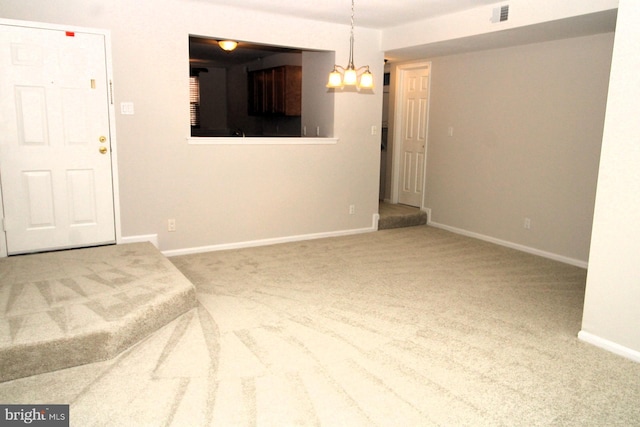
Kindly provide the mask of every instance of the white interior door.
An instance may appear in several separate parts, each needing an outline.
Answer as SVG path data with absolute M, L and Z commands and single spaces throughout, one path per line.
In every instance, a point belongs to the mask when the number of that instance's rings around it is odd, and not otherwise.
M 9 254 L 102 244 L 115 242 L 114 205 L 112 176 L 105 35 L 7 25 L 0 25 L 0 175 L 5 219 L 4 224 L 7 248 Z
M 402 104 L 400 123 L 401 128 L 400 135 L 400 153 L 398 202 L 404 204 L 417 207 L 422 207 L 425 173 L 425 160 L 427 129 L 429 82 L 429 67 L 420 67 L 422 68 L 402 70 L 400 99 Z

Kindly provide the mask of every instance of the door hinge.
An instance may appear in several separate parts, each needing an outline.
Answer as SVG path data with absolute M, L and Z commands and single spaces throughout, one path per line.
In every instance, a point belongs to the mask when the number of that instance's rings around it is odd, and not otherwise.
M 113 87 L 112 80 L 109 80 L 109 86 L 110 100 L 110 104 L 112 105 L 114 104 L 113 95 Z

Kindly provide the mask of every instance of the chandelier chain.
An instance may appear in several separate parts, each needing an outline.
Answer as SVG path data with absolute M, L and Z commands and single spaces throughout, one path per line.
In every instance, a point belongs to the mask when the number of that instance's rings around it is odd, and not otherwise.
M 351 0 L 350 38 L 349 55 L 349 61 L 346 68 L 335 63 L 333 69 L 329 74 L 329 80 L 326 86 L 329 88 L 342 88 L 345 86 L 355 86 L 358 90 L 363 89 L 373 89 L 373 76 L 369 69 L 368 65 L 356 68 L 354 64 L 354 30 L 355 0 Z
M 350 45 L 349 60 L 348 67 L 350 68 L 354 68 L 353 54 L 354 40 L 354 4 L 355 0 L 352 0 L 351 3 L 352 3 L 351 8 L 351 20 L 350 41 Z
M 356 0 L 352 0 L 351 13 L 351 22 L 350 20 L 351 26 L 351 37 L 353 37 L 354 31 L 354 1 Z

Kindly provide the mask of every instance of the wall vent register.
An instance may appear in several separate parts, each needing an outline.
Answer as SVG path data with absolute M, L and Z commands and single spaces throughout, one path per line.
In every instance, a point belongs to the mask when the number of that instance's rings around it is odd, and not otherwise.
M 498 8 L 494 8 L 491 20 L 492 23 L 495 23 L 507 21 L 509 17 L 509 5 L 505 5 Z

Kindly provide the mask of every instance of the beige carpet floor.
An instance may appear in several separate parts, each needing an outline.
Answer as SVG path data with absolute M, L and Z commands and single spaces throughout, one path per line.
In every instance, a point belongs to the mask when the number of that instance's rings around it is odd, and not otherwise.
M 514 426 L 581 426 L 640 425 L 640 365 L 578 341 L 586 274 L 584 270 L 424 226 L 381 231 L 373 233 L 247 249 L 175 257 L 170 260 L 195 284 L 200 305 L 112 360 L 0 383 L 0 403 L 70 403 L 72 426 L 283 426 L 306 425 L 345 426 Z
M 112 358 L 151 333 L 197 305 L 194 286 L 150 243 L 125 244 L 0 258 L 0 382 Z

